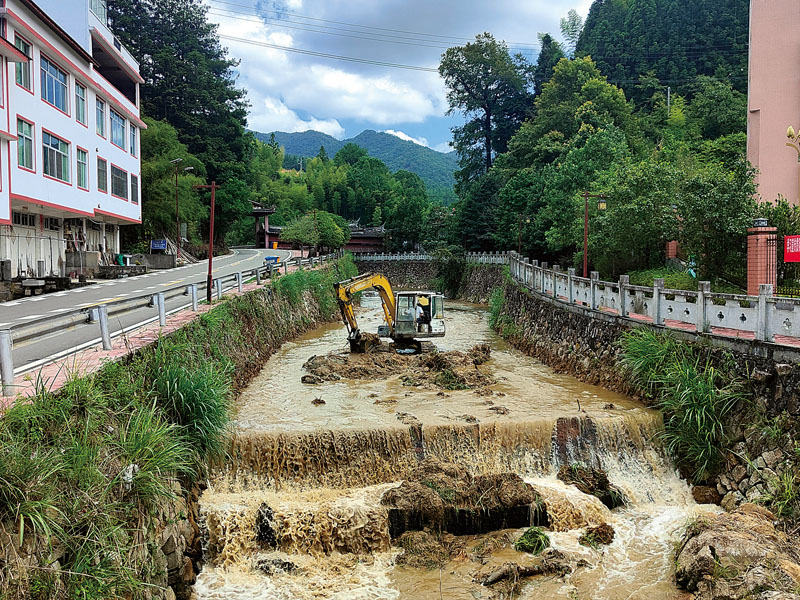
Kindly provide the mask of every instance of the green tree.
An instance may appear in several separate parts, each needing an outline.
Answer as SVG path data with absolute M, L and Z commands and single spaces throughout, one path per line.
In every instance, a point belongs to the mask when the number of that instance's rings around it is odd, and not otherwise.
M 734 170 L 728 170 L 719 165 L 707 166 L 685 178 L 680 194 L 676 197 L 677 211 L 680 218 L 677 239 L 681 246 L 698 264 L 700 277 L 711 281 L 726 275 L 742 275 L 746 259 L 746 229 L 752 225 L 752 220 L 757 211 L 752 167 L 743 161 Z
M 317 158 L 318 158 L 324 163 L 329 161 L 329 159 L 328 155 L 324 146 L 320 146 L 319 153 L 318 151 Z
M 691 103 L 690 113 L 691 119 L 695 122 L 701 136 L 706 139 L 713 139 L 733 134 L 746 132 L 747 99 L 746 95 L 734 89 L 731 84 L 708 76 L 702 76 L 697 78 L 695 95 Z
M 578 14 L 576 10 L 570 9 L 566 18 L 561 18 L 560 23 L 560 30 L 566 42 L 567 48 L 570 54 L 573 55 L 582 31 L 584 25 L 582 17 Z
M 551 79 L 555 67 L 562 58 L 566 57 L 560 43 L 553 39 L 549 33 L 539 34 L 539 39 L 541 48 L 533 72 L 533 92 L 536 97 L 541 93 L 543 85 Z
M 382 211 L 380 206 L 376 206 L 373 212 L 371 221 L 371 225 L 377 227 L 381 226 L 383 223 L 383 218 Z
M 225 239 L 228 232 L 237 222 L 247 219 L 252 225 L 252 205 L 250 201 L 250 189 L 244 180 L 236 179 L 231 179 L 220 187 L 215 196 L 215 210 L 214 233 L 215 242 Z
M 797 288 L 800 277 L 800 263 L 784 263 L 784 238 L 788 235 L 800 235 L 800 207 L 789 203 L 785 198 L 779 197 L 776 202 L 764 202 L 759 204 L 757 211 L 758 216 L 767 218 L 769 225 L 777 228 L 777 275 L 778 285 L 785 285 Z
M 199 240 L 201 227 L 208 221 L 208 211 L 200 198 L 192 189 L 192 185 L 204 183 L 205 175 L 204 165 L 188 151 L 187 147 L 179 141 L 177 131 L 167 123 L 145 117 L 148 128 L 141 133 L 142 228 L 123 228 L 125 246 L 129 247 L 135 243 L 165 236 L 174 237 L 176 224 L 175 197 L 175 167 L 170 161 L 181 158 L 178 181 L 179 203 L 179 217 L 181 222 L 187 223 L 187 237 L 192 240 Z M 182 171 L 187 167 L 193 168 L 190 172 Z
M 334 164 L 338 166 L 347 165 L 352 166 L 359 162 L 360 158 L 368 157 L 368 152 L 364 149 L 356 144 L 352 143 L 347 143 L 335 155 L 333 160 Z
M 248 106 L 245 97 L 245 91 L 235 86 L 237 62 L 228 58 L 225 50 L 220 44 L 215 25 L 208 22 L 206 5 L 200 0 L 111 0 L 108 6 L 115 33 L 139 61 L 141 74 L 146 83 L 141 86 L 141 109 L 144 114 L 166 121 L 177 129 L 180 141 L 205 165 L 209 178 L 221 182 L 237 177 L 244 178 L 246 143 L 244 129 Z
M 450 48 L 443 54 L 438 70 L 445 83 L 449 106 L 448 115 L 459 111 L 469 119 L 464 126 L 454 128 L 454 146 L 459 155 L 461 170 L 457 175 L 458 185 L 462 187 L 490 170 L 496 153 L 505 152 L 508 141 L 524 119 L 531 103 L 530 81 L 530 66 L 521 56 L 511 57 L 505 43 L 496 41 L 490 33 L 477 35 L 475 41 L 459 47 Z
M 426 229 L 430 203 L 428 199 L 425 184 L 419 176 L 408 171 L 400 170 L 394 176 L 397 185 L 396 198 L 390 205 L 389 213 L 386 217 L 395 249 L 411 249 L 421 242 L 423 233 Z

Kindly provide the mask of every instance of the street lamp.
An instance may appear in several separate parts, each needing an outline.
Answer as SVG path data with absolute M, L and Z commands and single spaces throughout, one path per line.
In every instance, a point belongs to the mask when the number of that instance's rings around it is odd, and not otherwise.
M 518 247 L 517 254 L 521 255 L 521 227 L 523 220 L 523 215 L 520 214 L 518 221 Z M 525 224 L 529 224 L 531 221 L 529 217 L 525 217 Z
M 180 257 L 180 252 L 181 242 L 180 229 L 179 206 L 179 192 L 178 185 L 179 165 L 183 160 L 181 157 L 170 161 L 175 167 L 175 193 L 176 215 L 176 265 Z M 184 173 L 191 171 L 193 171 L 193 167 L 190 166 L 183 169 Z
M 583 277 L 588 278 L 588 219 L 589 213 L 588 209 L 589 205 L 589 198 L 594 198 L 598 199 L 598 210 L 606 210 L 607 206 L 605 201 L 607 197 L 605 194 L 592 194 L 588 191 L 584 191 L 585 206 L 584 223 L 584 240 L 583 263 Z

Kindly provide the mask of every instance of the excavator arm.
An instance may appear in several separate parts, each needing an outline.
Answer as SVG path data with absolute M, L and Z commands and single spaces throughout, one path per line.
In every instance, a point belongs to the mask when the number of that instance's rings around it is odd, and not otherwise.
M 339 305 L 343 320 L 348 329 L 348 337 L 352 349 L 359 349 L 362 345 L 362 334 L 358 326 L 352 302 L 353 294 L 372 288 L 377 291 L 381 299 L 387 325 L 392 333 L 395 331 L 395 297 L 388 279 L 380 274 L 367 273 L 335 284 L 335 288 Z

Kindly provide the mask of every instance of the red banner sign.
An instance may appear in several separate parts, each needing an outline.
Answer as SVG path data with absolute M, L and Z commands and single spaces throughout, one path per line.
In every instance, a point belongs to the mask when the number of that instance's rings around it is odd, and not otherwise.
M 800 235 L 794 235 L 792 236 L 785 236 L 784 263 L 793 263 L 800 262 Z

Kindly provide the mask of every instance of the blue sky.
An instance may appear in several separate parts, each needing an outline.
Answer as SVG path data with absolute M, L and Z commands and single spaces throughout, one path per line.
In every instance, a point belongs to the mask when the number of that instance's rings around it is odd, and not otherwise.
M 442 82 L 437 73 L 327 58 L 302 52 L 321 53 L 435 70 L 445 47 L 462 44 L 485 30 L 508 43 L 511 49 L 535 58 L 538 32 L 559 33 L 559 21 L 572 7 L 585 17 L 592 0 L 459 0 L 204 0 L 209 7 L 209 19 L 219 24 L 219 33 L 231 56 L 239 60 L 239 85 L 247 89 L 251 108 L 248 126 L 261 132 L 319 130 L 341 139 L 351 137 L 366 129 L 385 131 L 446 152 L 452 126 L 463 122 L 461 115 L 445 116 L 448 107 Z M 274 46 L 294 48 L 303 52 L 286 51 Z

